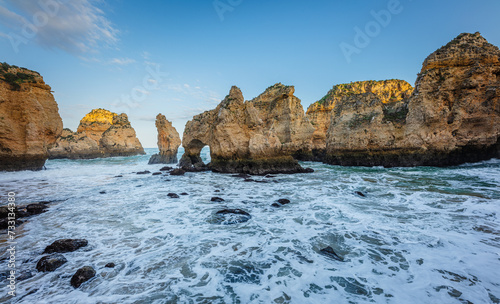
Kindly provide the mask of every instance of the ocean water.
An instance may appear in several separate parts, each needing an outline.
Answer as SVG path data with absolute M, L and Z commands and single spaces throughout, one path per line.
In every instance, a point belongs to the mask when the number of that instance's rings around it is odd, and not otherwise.
M 34 277 L 17 283 L 17 297 L 9 298 L 6 279 L 0 282 L 0 302 L 7 303 L 351 303 L 500 303 L 500 159 L 448 168 L 381 168 L 341 167 L 309 162 L 302 164 L 315 169 L 313 174 L 277 175 L 273 178 L 253 177 L 257 182 L 246 182 L 242 179 L 210 172 L 188 173 L 183 176 L 158 175 L 138 175 L 134 172 L 146 170 L 156 172 L 163 165 L 147 165 L 148 159 L 155 149 L 147 149 L 148 155 L 91 160 L 49 160 L 44 171 L 0 173 L 1 205 L 6 205 L 6 192 L 15 191 L 18 205 L 53 199 L 48 212 L 35 216 L 17 228 L 17 271 L 32 270 Z M 90 245 L 65 255 L 68 262 L 53 272 L 37 273 L 35 266 L 46 246 L 61 238 L 86 238 Z M 234 224 L 217 222 L 215 212 L 225 208 L 240 208 L 251 215 L 250 221 Z M 76 269 L 88 265 L 98 272 L 95 278 L 75 290 L 69 282 Z M 1 257 L 0 272 L 7 272 L 6 234 L 3 230 L 0 237 Z M 339 261 L 321 254 L 320 250 L 329 246 L 345 260 Z M 292 202 L 278 209 L 270 205 L 280 198 L 287 198 Z M 166 195 L 171 193 L 189 193 L 173 199 Z M 211 202 L 213 196 L 224 198 L 224 202 Z M 116 263 L 116 268 L 104 268 L 108 262 Z M 204 158 L 208 159 L 208 151 L 204 149 Z

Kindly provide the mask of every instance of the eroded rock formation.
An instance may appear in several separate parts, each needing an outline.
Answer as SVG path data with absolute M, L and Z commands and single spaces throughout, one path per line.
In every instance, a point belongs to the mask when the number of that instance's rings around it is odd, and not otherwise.
M 211 158 L 210 169 L 219 172 L 237 172 L 253 174 L 306 172 L 291 155 L 310 150 L 311 138 L 314 129 L 305 116 L 299 99 L 294 96 L 294 87 L 275 84 L 255 99 L 245 102 L 239 87 L 232 87 L 228 96 L 213 110 L 205 112 L 196 116 L 186 124 L 183 139 L 183 145 L 185 152 L 179 165 L 188 170 L 195 170 L 204 166 L 200 157 L 200 151 L 206 145 L 210 146 Z
M 51 92 L 51 87 L 44 83 L 42 76 L 36 72 L 3 63 L 0 67 L 0 171 L 33 170 L 38 170 L 42 169 L 48 156 L 48 148 L 55 143 L 56 139 L 61 133 L 63 128 L 61 118 L 58 112 L 58 106 Z
M 479 33 L 471 34 L 464 33 L 432 54 L 424 61 L 422 69 L 418 76 L 414 91 L 408 102 L 406 116 L 406 106 L 397 107 L 393 110 L 385 111 L 383 102 L 375 97 L 361 94 L 348 96 L 340 103 L 336 103 L 331 113 L 331 119 L 326 138 L 326 154 L 325 161 L 332 164 L 351 165 L 415 166 L 420 165 L 443 166 L 478 161 L 500 156 L 499 140 L 500 134 L 500 50 L 486 41 Z M 391 121 L 391 115 L 395 119 L 400 122 Z
M 50 158 L 55 159 L 59 158 L 80 159 L 86 159 L 103 157 L 122 156 L 128 156 L 142 154 L 146 154 L 131 125 L 126 114 L 119 115 L 103 109 L 94 109 L 81 120 L 77 132 L 73 132 L 69 129 L 65 129 L 54 145 L 49 151 Z
M 320 100 L 310 105 L 307 111 L 307 116 L 315 128 L 312 144 L 314 153 L 317 159 L 321 160 L 324 155 L 326 144 L 327 133 L 332 117 L 341 120 L 348 125 L 338 125 L 338 129 L 331 131 L 339 136 L 336 132 L 349 133 L 345 135 L 355 138 L 359 136 L 364 137 L 363 134 L 354 134 L 365 130 L 358 127 L 370 122 L 373 117 L 380 116 L 381 119 L 374 121 L 377 128 L 392 129 L 393 125 L 397 127 L 403 123 L 406 116 L 407 108 L 407 104 L 414 88 L 404 80 L 394 80 L 374 81 L 362 81 L 336 85 Z M 351 113 L 346 117 L 339 117 L 348 112 Z M 379 124 L 383 121 L 386 125 Z
M 161 153 L 155 154 L 149 159 L 149 164 L 167 163 L 177 163 L 177 156 L 178 148 L 181 144 L 181 140 L 179 134 L 175 128 L 173 127 L 171 122 L 167 120 L 165 116 L 160 113 L 156 118 L 156 126 L 158 133 L 158 147 Z

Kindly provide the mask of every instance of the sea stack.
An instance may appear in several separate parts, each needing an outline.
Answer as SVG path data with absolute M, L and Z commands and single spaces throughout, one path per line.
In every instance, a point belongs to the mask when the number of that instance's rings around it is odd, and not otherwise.
M 181 141 L 179 134 L 171 122 L 167 120 L 165 116 L 160 113 L 156 117 L 156 126 L 158 133 L 158 142 L 157 142 L 160 153 L 152 155 L 149 161 L 149 164 L 159 164 L 161 163 L 166 164 L 173 163 L 177 163 L 177 154 Z
M 50 158 L 55 159 L 61 158 L 76 159 L 87 159 L 103 157 L 122 156 L 130 156 L 134 155 L 145 154 L 144 150 L 131 125 L 126 114 L 117 114 L 104 109 L 94 109 L 83 118 L 80 122 L 77 132 L 73 132 L 69 129 L 64 129 L 63 133 L 57 140 L 55 145 L 49 151 Z
M 356 166 L 448 166 L 500 157 L 499 139 L 500 135 L 500 50 L 486 41 L 479 33 L 471 34 L 464 33 L 426 58 L 416 80 L 415 89 L 409 99 L 405 98 L 410 90 L 402 88 L 400 101 L 393 104 L 385 102 L 381 97 L 373 93 L 358 93 L 350 88 L 342 99 L 334 104 L 330 113 L 329 127 L 326 136 L 326 152 L 322 159 L 329 164 Z
M 377 128 L 367 136 L 374 134 L 390 133 L 389 137 L 393 136 L 394 130 L 400 128 L 405 121 L 409 99 L 413 91 L 413 87 L 405 81 L 393 79 L 380 81 L 361 81 L 336 85 L 321 99 L 308 107 L 307 116 L 315 128 L 312 141 L 312 147 L 315 160 L 321 161 L 325 155 L 327 134 L 332 119 L 341 120 L 334 125 L 336 128 L 339 124 L 343 125 L 330 132 L 337 141 L 342 137 L 356 138 L 362 142 L 360 148 L 370 143 L 366 141 L 367 134 L 363 125 Z M 376 119 L 372 121 L 376 117 L 381 118 L 380 122 Z M 341 141 L 348 142 L 347 138 Z
M 314 130 L 305 115 L 299 99 L 293 96 L 294 90 L 293 86 L 286 86 L 279 83 L 268 88 L 265 92 L 255 99 L 245 102 L 241 90 L 233 85 L 228 96 L 213 110 L 205 112 L 196 116 L 186 124 L 183 139 L 183 145 L 185 152 L 179 164 L 188 170 L 205 166 L 200 159 L 200 151 L 206 145 L 210 146 L 211 158 L 210 168 L 215 172 L 258 174 L 277 173 L 289 173 L 310 172 L 300 166 L 293 156 L 310 152 L 312 134 Z
M 37 72 L 3 63 L 0 66 L 0 171 L 35 170 L 42 169 L 48 157 L 48 148 L 53 145 L 63 129 L 62 120 L 58 112 L 58 106 L 52 94 L 51 87 L 44 83 L 42 76 Z

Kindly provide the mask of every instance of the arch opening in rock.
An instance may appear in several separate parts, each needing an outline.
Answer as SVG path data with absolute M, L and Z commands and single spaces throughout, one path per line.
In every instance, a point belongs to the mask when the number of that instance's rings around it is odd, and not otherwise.
M 208 144 L 205 143 L 198 139 L 193 139 L 184 147 L 185 151 L 178 165 L 182 168 L 187 169 L 197 170 L 195 171 L 207 170 L 207 165 L 203 162 L 202 155 L 202 150 L 206 150 L 205 146 L 206 147 L 210 148 Z M 210 150 L 209 150 L 207 155 L 210 155 Z

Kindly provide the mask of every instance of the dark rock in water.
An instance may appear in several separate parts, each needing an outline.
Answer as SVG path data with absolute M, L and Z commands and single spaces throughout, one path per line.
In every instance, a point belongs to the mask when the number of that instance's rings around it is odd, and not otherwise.
M 179 195 L 181 195 L 185 196 L 186 195 L 190 195 L 188 193 L 184 192 Z
M 247 222 L 247 221 L 251 219 L 251 215 L 247 212 L 243 210 L 239 209 L 224 209 L 216 212 L 214 222 L 220 224 L 224 224 L 228 225 Z
M 46 247 L 43 253 L 59 253 L 72 252 L 82 247 L 84 247 L 88 245 L 88 241 L 84 239 L 60 239 L 62 240 L 57 240 L 50 245 Z
M 314 169 L 310 168 L 305 168 L 303 172 L 298 172 L 301 173 L 313 173 L 314 171 Z
M 170 175 L 183 175 L 187 172 L 185 170 L 178 168 L 177 169 L 173 169 L 170 173 Z
M 26 206 L 26 210 L 30 215 L 34 215 L 43 213 L 48 207 L 43 204 L 38 203 L 36 204 L 30 204 Z
M 106 194 L 106 191 L 101 191 L 98 193 L 102 194 Z
M 271 175 L 269 175 L 269 174 L 264 177 L 266 178 L 274 178 L 277 176 Z
M 95 276 L 96 275 L 96 271 L 90 266 L 85 266 L 79 269 L 78 269 L 71 279 L 71 285 L 76 288 L 80 287 L 83 283 L 89 280 Z
M 286 199 L 278 199 L 278 201 L 276 201 L 282 205 L 285 205 L 290 203 L 290 200 Z
M 161 171 L 168 171 L 173 170 L 173 168 L 168 166 L 165 166 L 160 169 L 158 170 Z
M 167 196 L 171 198 L 180 198 L 178 197 L 180 196 L 175 193 L 168 193 Z
M 290 200 L 286 199 L 279 199 L 279 200 L 271 205 L 273 207 L 280 207 L 282 206 L 290 203 Z
M 42 257 L 38 262 L 36 266 L 36 269 L 41 272 L 51 272 L 58 268 L 67 262 L 66 258 L 61 254 L 57 253 L 53 254 Z
M 25 270 L 20 272 L 16 279 L 19 281 L 21 281 L 26 280 L 33 277 L 34 275 L 31 271 L 27 270 Z
M 268 181 L 262 180 L 253 180 L 257 183 L 268 183 Z
M 218 190 L 215 190 L 216 191 L 213 191 L 217 193 L 222 191 Z
M 235 174 L 230 176 L 233 177 L 247 179 L 251 177 L 250 175 L 243 173 L 238 173 L 240 174 Z
M 118 176 L 113 176 L 116 178 L 123 177 L 123 175 L 116 175 Z
M 116 265 L 115 264 L 111 262 L 112 263 L 108 263 L 104 266 L 107 268 L 114 268 Z
M 141 175 L 152 173 L 150 171 L 146 170 L 145 171 L 141 171 L 136 173 L 136 174 Z
M 366 195 L 359 191 L 355 191 L 355 195 L 356 194 L 362 197 L 366 197 Z
M 338 255 L 337 254 L 332 247 L 329 246 L 320 250 L 320 253 L 326 256 L 339 261 L 344 261 L 344 259 Z
M 152 173 L 153 176 L 160 175 L 163 173 L 161 172 L 156 172 Z
M 246 178 L 245 177 L 244 182 L 254 182 L 255 180 L 250 178 Z
M 213 202 L 221 202 L 225 201 L 225 200 L 219 197 L 212 197 L 211 200 Z

